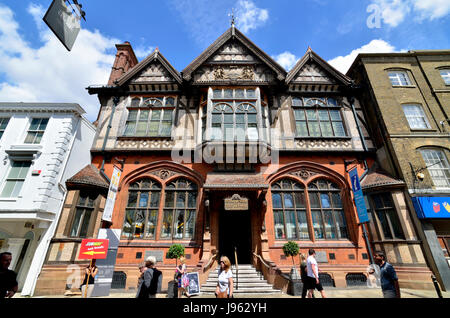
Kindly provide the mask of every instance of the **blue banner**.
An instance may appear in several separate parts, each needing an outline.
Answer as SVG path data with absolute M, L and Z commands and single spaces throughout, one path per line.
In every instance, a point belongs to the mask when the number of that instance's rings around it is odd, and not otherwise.
M 353 191 L 354 195 L 354 198 L 357 210 L 359 221 L 360 224 L 369 222 L 369 219 L 367 209 L 365 204 L 363 192 L 360 183 L 360 181 L 357 170 L 356 168 L 349 172 L 350 177 Z
M 450 197 L 415 197 L 412 198 L 415 209 L 417 214 L 420 219 L 441 219 L 445 218 L 446 219 L 450 218 Z

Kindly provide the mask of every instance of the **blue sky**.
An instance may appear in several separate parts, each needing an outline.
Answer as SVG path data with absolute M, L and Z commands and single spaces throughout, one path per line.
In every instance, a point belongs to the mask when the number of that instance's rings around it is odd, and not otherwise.
M 450 11 L 450 0 L 245 0 L 157 0 L 81 0 L 88 21 L 82 23 L 82 30 L 72 52 L 67 52 L 43 23 L 42 18 L 52 0 L 0 0 L 0 101 L 78 102 L 85 109 L 90 120 L 95 120 L 98 108 L 97 98 L 88 95 L 84 88 L 90 85 L 106 84 L 115 54 L 115 43 L 131 42 L 140 61 L 157 46 L 177 70 L 181 71 L 210 44 L 229 28 L 231 8 L 236 8 L 237 25 L 251 40 L 288 70 L 303 56 L 309 46 L 338 69 L 344 73 L 359 52 L 387 52 L 430 49 L 449 49 Z

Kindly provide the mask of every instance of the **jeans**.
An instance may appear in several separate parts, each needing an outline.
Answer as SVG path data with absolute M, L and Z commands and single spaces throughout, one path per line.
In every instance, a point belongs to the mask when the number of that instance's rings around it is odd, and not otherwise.
M 396 298 L 396 291 L 392 290 L 383 290 L 383 294 L 384 298 Z

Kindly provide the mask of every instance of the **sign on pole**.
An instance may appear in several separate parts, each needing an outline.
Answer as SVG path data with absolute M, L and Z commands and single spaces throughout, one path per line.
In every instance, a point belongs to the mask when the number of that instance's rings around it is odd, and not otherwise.
M 355 168 L 349 172 L 350 177 L 356 206 L 359 220 L 359 224 L 365 223 L 369 222 L 369 219 L 367 209 L 365 203 L 362 189 L 360 184 L 360 180 L 358 175 L 357 168 Z
M 105 239 L 101 240 L 97 239 L 83 239 L 81 244 L 78 258 L 81 260 L 104 259 L 106 259 L 108 250 L 109 240 Z
M 96 262 L 96 265 L 98 269 L 98 273 L 96 277 L 96 281 L 94 289 L 92 293 L 92 297 L 100 297 L 109 296 L 113 279 L 118 249 L 120 240 L 121 230 L 119 229 L 99 229 L 98 238 L 101 239 L 109 239 L 108 253 L 107 258 Z
M 116 197 L 121 176 L 121 170 L 115 166 L 114 165 L 114 170 L 112 176 L 107 198 L 103 214 L 102 220 L 109 222 L 113 221 L 112 220 L 112 216 L 114 208 Z
M 81 27 L 80 23 L 80 19 L 66 4 L 64 0 L 53 0 L 53 1 L 43 19 L 44 21 L 66 48 L 70 52 L 80 31 Z

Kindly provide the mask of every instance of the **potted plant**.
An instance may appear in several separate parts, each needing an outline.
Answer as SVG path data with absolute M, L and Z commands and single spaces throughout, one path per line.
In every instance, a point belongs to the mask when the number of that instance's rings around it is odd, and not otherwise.
M 300 249 L 299 245 L 295 242 L 290 241 L 283 246 L 283 252 L 286 257 L 290 257 L 292 258 L 293 266 L 290 273 L 290 280 L 289 293 L 294 296 L 302 295 L 301 294 L 302 288 L 303 286 L 300 279 L 297 271 L 295 265 L 294 257 L 298 255 L 300 250 Z
M 166 258 L 169 259 L 176 259 L 176 267 L 178 267 L 178 259 L 180 259 L 185 254 L 185 250 L 183 246 L 179 244 L 175 244 L 170 247 L 168 253 L 167 251 Z M 175 276 L 175 279 L 169 282 L 168 287 L 168 298 L 176 298 L 178 295 L 178 282 Z

